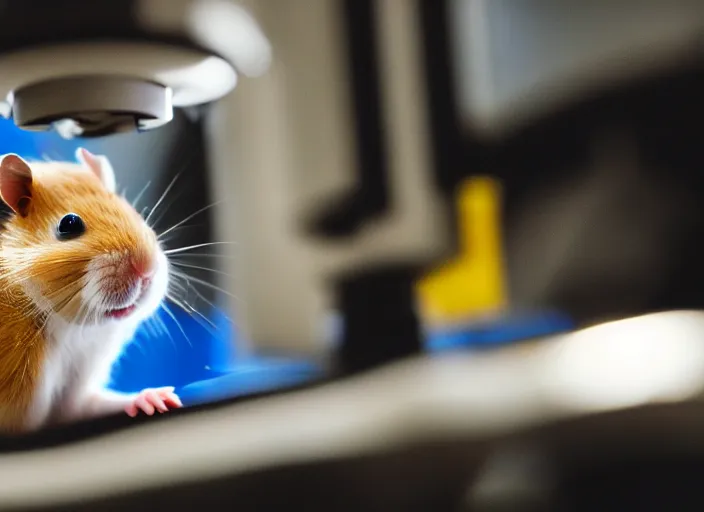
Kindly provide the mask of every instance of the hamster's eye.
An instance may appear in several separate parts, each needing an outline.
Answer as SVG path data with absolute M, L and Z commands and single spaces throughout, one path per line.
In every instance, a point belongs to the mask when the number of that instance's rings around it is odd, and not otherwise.
M 77 215 L 73 213 L 68 213 L 60 221 L 57 227 L 57 236 L 59 240 L 68 240 L 81 236 L 85 231 L 85 225 L 82 219 Z

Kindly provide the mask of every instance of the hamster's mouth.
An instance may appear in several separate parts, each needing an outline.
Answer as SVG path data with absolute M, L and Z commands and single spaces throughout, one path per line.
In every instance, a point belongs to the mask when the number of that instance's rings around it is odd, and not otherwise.
M 125 318 L 132 314 L 137 308 L 136 304 L 132 304 L 132 305 L 125 307 L 117 309 L 107 311 L 105 315 L 106 317 L 116 319 L 120 319 Z
M 140 290 L 135 299 L 129 305 L 107 311 L 104 315 L 108 318 L 115 319 L 123 319 L 129 316 L 137 310 L 139 304 L 148 292 L 150 282 L 141 282 Z

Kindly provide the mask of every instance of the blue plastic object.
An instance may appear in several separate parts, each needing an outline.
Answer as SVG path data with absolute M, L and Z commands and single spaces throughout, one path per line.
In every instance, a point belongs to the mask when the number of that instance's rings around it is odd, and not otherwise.
M 317 378 L 320 374 L 319 368 L 309 362 L 283 358 L 247 357 L 237 357 L 236 350 L 238 344 L 236 332 L 224 313 L 214 310 L 208 316 L 217 329 L 189 314 L 171 306 L 168 311 L 160 310 L 151 325 L 162 325 L 160 333 L 148 325 L 141 329 L 114 368 L 112 388 L 120 391 L 135 392 L 145 388 L 170 385 L 177 387 L 177 392 L 186 406 L 285 387 L 301 383 Z
M 472 324 L 462 325 L 449 329 L 437 330 L 429 334 L 426 347 L 431 352 L 442 352 L 450 350 L 493 347 L 513 343 L 530 338 L 555 334 L 568 331 L 574 329 L 575 325 L 572 319 L 568 315 L 558 312 L 540 312 L 538 313 L 508 316 L 495 321 L 484 324 Z
M 66 140 L 52 132 L 32 132 L 21 130 L 14 125 L 13 121 L 0 118 L 0 154 L 15 153 L 29 159 L 42 159 L 46 157 L 57 160 L 62 159 L 72 159 L 75 151 L 79 144 L 76 140 Z
M 193 382 L 219 376 L 228 371 L 227 364 L 232 360 L 223 356 L 223 351 L 234 352 L 234 330 L 223 319 L 226 315 L 217 311 L 211 312 L 208 316 L 218 328 L 217 331 L 196 317 L 186 313 L 172 305 L 166 305 L 166 309 L 159 310 L 155 317 L 139 329 L 134 340 L 126 349 L 123 355 L 114 367 L 112 388 L 123 391 L 138 391 L 144 388 L 167 385 L 181 387 Z
M 185 406 L 231 398 L 261 392 L 284 388 L 311 381 L 320 378 L 322 374 L 321 370 L 310 362 L 285 359 L 263 358 L 240 362 L 234 365 L 229 373 L 213 378 L 192 383 L 177 390 L 179 395 Z

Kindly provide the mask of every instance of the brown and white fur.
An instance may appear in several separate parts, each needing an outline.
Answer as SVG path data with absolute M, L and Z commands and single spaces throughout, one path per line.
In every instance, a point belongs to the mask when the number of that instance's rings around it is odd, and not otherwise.
M 115 192 L 115 176 L 108 160 L 80 148 L 77 152 L 78 163 L 46 162 L 30 164 L 13 154 L 3 156 L 0 162 L 0 196 L 14 213 L 0 229 L 0 433 L 32 431 L 54 423 L 68 422 L 121 412 L 136 416 L 141 410 L 149 415 L 182 405 L 172 388 L 149 389 L 137 394 L 120 394 L 106 389 L 112 366 L 141 323 L 156 312 L 167 292 L 169 276 L 168 262 L 155 233 L 132 206 Z M 59 239 L 56 228 L 64 215 L 77 214 L 86 226 L 83 234 L 70 240 Z

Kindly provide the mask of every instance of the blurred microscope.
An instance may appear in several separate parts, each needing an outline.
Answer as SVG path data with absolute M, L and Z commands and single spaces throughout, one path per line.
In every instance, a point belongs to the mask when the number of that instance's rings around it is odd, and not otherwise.
M 697 122 L 702 116 L 704 5 L 692 1 L 424 0 L 125 0 L 110 2 L 57 0 L 40 3 L 4 1 L 0 6 L 0 89 L 5 114 L 26 130 L 57 130 L 65 136 L 97 137 L 122 131 L 155 129 L 171 121 L 174 109 L 209 105 L 208 126 L 213 195 L 226 200 L 215 221 L 221 239 L 238 241 L 229 271 L 238 275 L 234 313 L 253 350 L 306 354 L 329 364 L 330 381 L 308 389 L 192 411 L 134 429 L 134 437 L 106 436 L 95 451 L 68 447 L 52 459 L 52 473 L 29 479 L 38 461 L 17 453 L 0 458 L 0 506 L 100 510 L 189 503 L 258 510 L 279 506 L 334 510 L 567 510 L 701 508 L 700 472 L 704 409 L 697 399 L 704 387 L 704 321 L 698 313 L 666 310 L 702 309 L 704 160 Z M 431 357 L 423 352 L 425 330 L 416 290 L 418 278 L 459 251 L 454 195 L 465 179 L 482 174 L 501 181 L 509 309 L 567 311 L 582 330 L 502 350 Z M 169 452 L 142 463 L 138 450 L 168 437 Z M 130 461 L 112 465 L 105 454 L 127 452 Z M 325 329 L 331 315 L 340 319 L 338 330 Z

